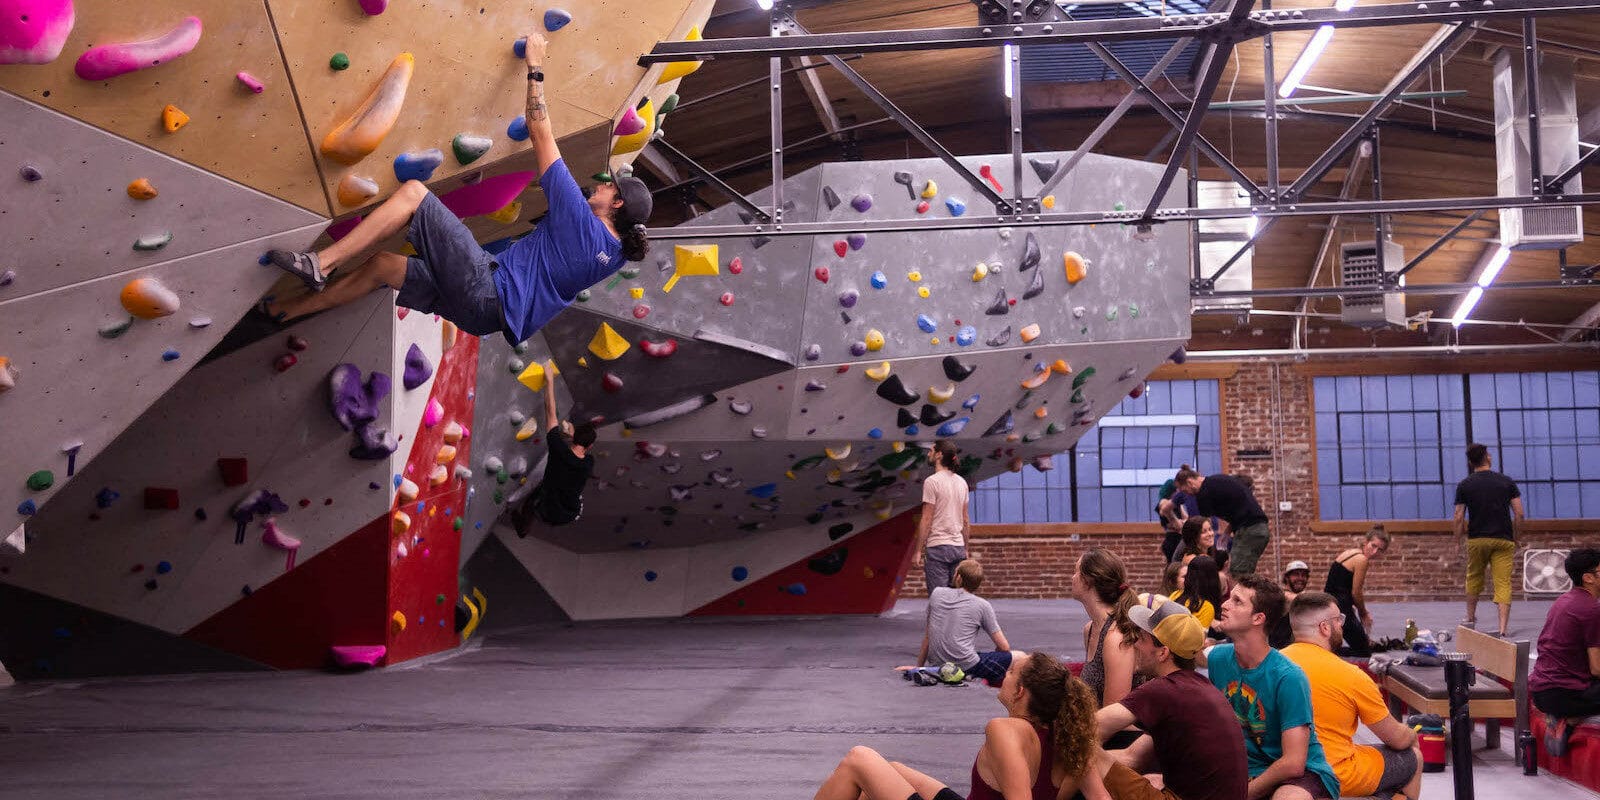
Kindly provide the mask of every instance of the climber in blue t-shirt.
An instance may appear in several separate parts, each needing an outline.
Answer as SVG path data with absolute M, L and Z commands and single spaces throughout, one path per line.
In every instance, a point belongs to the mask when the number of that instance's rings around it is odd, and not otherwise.
M 269 297 L 259 309 L 277 321 L 287 321 L 343 305 L 385 285 L 398 291 L 396 303 L 422 312 L 439 314 L 473 336 L 501 332 L 513 344 L 527 339 L 575 299 L 579 292 L 617 271 L 624 261 L 642 261 L 648 249 L 644 226 L 652 211 L 652 195 L 642 181 L 629 175 L 601 182 L 589 194 L 581 191 L 560 155 L 545 104 L 543 66 L 548 42 L 537 32 L 527 36 L 526 59 L 528 68 L 527 125 L 549 211 L 543 222 L 496 257 L 481 249 L 467 227 L 418 181 L 408 181 L 342 239 L 318 252 L 269 251 L 270 262 L 302 279 L 313 293 L 278 305 Z M 381 251 L 360 263 L 349 277 L 331 285 L 328 276 L 402 230 L 418 253 L 413 257 Z

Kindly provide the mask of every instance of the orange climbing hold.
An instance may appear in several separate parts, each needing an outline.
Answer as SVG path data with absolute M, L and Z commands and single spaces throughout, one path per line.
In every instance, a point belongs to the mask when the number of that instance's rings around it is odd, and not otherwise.
M 394 535 L 400 535 L 408 532 L 411 526 L 411 519 L 409 515 L 402 511 L 396 511 L 392 514 L 391 521 L 391 530 Z
M 350 117 L 326 135 L 321 144 L 321 153 L 328 159 L 348 165 L 355 164 L 376 150 L 397 122 L 414 69 L 415 60 L 412 54 L 403 52 L 395 58 L 364 101 Z
M 176 132 L 190 122 L 190 117 L 175 105 L 167 104 L 162 111 L 162 123 L 165 130 L 169 133 Z
M 1063 256 L 1064 267 L 1066 279 L 1069 285 L 1074 285 L 1086 277 L 1087 267 L 1087 262 L 1081 255 L 1074 251 L 1066 251 Z
M 337 186 L 337 199 L 341 206 L 348 207 L 355 207 L 364 205 L 379 193 L 379 186 L 373 179 L 354 174 L 346 174 L 339 182 Z
M 138 200 L 147 200 L 155 198 L 160 193 L 147 178 L 139 178 L 128 184 L 126 191 L 129 197 Z
M 1033 323 L 1022 328 L 1019 332 L 1022 342 L 1027 343 L 1031 342 L 1041 335 L 1041 328 L 1037 323 Z
M 449 444 L 445 444 L 440 447 L 436 454 L 436 463 L 440 465 L 446 465 L 451 463 L 456 459 L 457 453 L 457 448 Z
M 403 612 L 396 610 L 391 617 L 391 627 L 395 633 L 403 632 L 406 628 L 407 624 L 407 618 Z
M 1069 363 L 1061 359 L 1056 359 L 1051 365 L 1051 369 L 1058 374 L 1067 374 L 1071 372 L 1071 368 Z
M 1048 370 L 1041 370 L 1020 383 L 1022 389 L 1032 390 L 1042 387 L 1049 379 L 1052 373 Z
M 131 314 L 142 319 L 154 319 L 170 315 L 179 310 L 181 304 L 177 295 L 158 281 L 151 278 L 138 278 L 126 284 L 120 294 L 120 303 Z

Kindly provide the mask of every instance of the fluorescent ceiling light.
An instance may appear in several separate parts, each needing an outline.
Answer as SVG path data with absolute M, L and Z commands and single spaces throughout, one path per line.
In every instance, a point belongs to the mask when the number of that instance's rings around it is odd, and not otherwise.
M 1334 27 L 1330 25 L 1322 25 L 1316 31 L 1279 87 L 1278 94 L 1283 98 L 1289 98 L 1299 86 L 1311 68 L 1326 48 L 1334 33 Z
M 773 8 L 774 0 L 756 0 L 756 3 L 760 9 L 769 11 Z
M 1355 0 L 1336 0 L 1334 7 L 1336 10 L 1342 12 L 1347 11 L 1354 7 L 1355 3 Z
M 1481 286 L 1473 286 L 1462 302 L 1458 305 L 1451 321 L 1453 325 L 1458 327 L 1466 320 L 1481 298 L 1484 290 Z
M 1507 262 L 1511 254 L 1511 250 L 1502 244 L 1498 250 L 1484 268 L 1476 282 L 1478 287 L 1488 287 L 1496 278 Z
M 1012 98 L 1014 90 L 1013 83 L 1013 66 L 1012 68 L 1015 45 L 1008 43 L 1003 48 L 1004 96 L 1008 99 Z

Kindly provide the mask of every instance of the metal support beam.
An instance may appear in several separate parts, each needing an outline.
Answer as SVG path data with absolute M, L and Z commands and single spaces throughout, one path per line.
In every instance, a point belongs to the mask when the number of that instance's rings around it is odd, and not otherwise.
M 1248 238 L 1207 280 L 1213 285 L 1236 263 L 1255 246 L 1258 240 L 1268 232 L 1276 222 L 1276 219 L 1268 219 L 1259 222 L 1255 234 Z
M 1561 174 L 1551 179 L 1548 185 L 1551 191 L 1558 192 L 1563 191 L 1566 184 L 1586 167 L 1600 162 L 1600 146 L 1591 150 Z
M 1220 291 L 1207 292 L 1202 295 L 1209 298 L 1246 297 L 1342 297 L 1348 295 L 1371 295 L 1372 287 L 1283 287 L 1260 289 Z M 1570 289 L 1576 286 L 1600 286 L 1600 281 L 1580 282 L 1553 280 L 1497 283 L 1485 287 L 1484 291 L 1511 290 Z M 1450 295 L 1463 293 L 1478 285 L 1474 282 L 1435 284 L 1408 286 L 1397 291 L 1408 295 Z
M 1403 276 L 1419 265 L 1427 258 L 1454 239 L 1464 230 L 1482 218 L 1486 210 L 1475 210 L 1438 238 L 1421 252 L 1407 262 L 1405 266 L 1397 272 L 1396 277 L 1398 278 Z
M 1153 219 L 1198 133 L 1227 63 L 1232 53 L 1233 44 L 1230 39 L 1208 45 L 1200 80 L 1197 85 L 1194 103 L 1173 147 L 1173 151 L 1140 220 L 1148 221 Z M 1228 21 L 1235 24 L 1245 18 L 1253 7 L 1256 0 L 1235 0 L 1228 16 Z
M 1007 71 L 1008 76 L 1006 82 L 1012 88 L 1011 95 L 1008 99 L 1009 113 L 1009 139 L 1012 165 L 1012 182 L 1013 200 L 1012 207 L 1020 211 L 1024 209 L 1025 198 L 1022 187 L 1023 176 L 1022 92 L 1021 68 L 1020 64 L 1021 52 L 1020 48 L 1011 47 L 1002 49 L 1003 68 Z
M 1273 44 L 1273 36 L 1270 32 L 1262 37 L 1263 53 L 1263 83 L 1265 142 L 1265 151 L 1267 174 L 1267 195 L 1269 200 L 1276 201 L 1280 195 L 1280 186 L 1277 117 L 1277 85 L 1275 75 L 1275 52 Z M 1271 0 L 1263 0 L 1263 11 L 1271 11 Z
M 770 222 L 774 219 L 769 213 L 746 198 L 742 194 L 673 145 L 663 137 L 658 135 L 651 141 L 649 146 L 682 162 L 691 174 L 714 188 L 762 222 Z M 665 191 L 683 186 L 687 182 L 679 182 L 659 191 Z
M 771 170 L 770 198 L 772 205 L 771 219 L 780 229 L 783 223 L 784 191 L 783 148 L 783 104 L 782 91 L 783 63 L 781 58 L 775 56 L 769 59 L 769 82 Z M 769 20 L 770 38 L 777 39 L 785 33 L 784 19 L 786 15 L 774 7 Z
M 1545 192 L 1540 123 L 1540 77 L 1538 60 L 1536 19 L 1527 16 L 1523 21 L 1523 67 L 1525 83 L 1528 120 L 1528 139 L 1531 163 L 1530 168 L 1531 189 L 1530 194 L 1538 196 Z

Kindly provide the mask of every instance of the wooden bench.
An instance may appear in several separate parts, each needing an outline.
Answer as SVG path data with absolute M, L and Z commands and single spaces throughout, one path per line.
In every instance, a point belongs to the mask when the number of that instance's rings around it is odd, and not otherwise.
M 1472 664 L 1483 675 L 1469 691 L 1469 714 L 1472 719 L 1485 721 L 1486 743 L 1489 748 L 1498 748 L 1501 719 L 1514 719 L 1513 753 L 1520 749 L 1520 734 L 1529 729 L 1530 697 L 1528 687 L 1530 644 L 1527 640 L 1514 642 L 1501 639 L 1464 627 L 1458 627 L 1455 640 L 1457 651 L 1470 654 Z M 1385 675 L 1382 686 L 1388 694 L 1391 710 L 1403 719 L 1407 708 L 1449 719 L 1449 700 L 1443 667 L 1419 667 L 1395 664 Z

